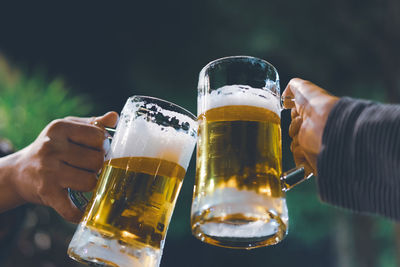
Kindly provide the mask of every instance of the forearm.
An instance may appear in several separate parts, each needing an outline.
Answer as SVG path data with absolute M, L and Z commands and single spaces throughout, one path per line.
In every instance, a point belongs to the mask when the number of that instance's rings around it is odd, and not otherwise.
M 336 105 L 329 116 L 323 135 L 321 152 L 318 161 L 318 186 L 320 194 L 322 200 L 335 205 L 363 212 L 377 213 L 393 219 L 400 220 L 400 175 L 400 106 L 378 104 L 371 102 L 344 98 Z
M 0 158 L 0 212 L 3 212 L 7 210 L 16 207 L 26 202 L 19 196 L 15 187 L 15 183 L 13 181 L 18 174 L 18 170 L 19 152 Z

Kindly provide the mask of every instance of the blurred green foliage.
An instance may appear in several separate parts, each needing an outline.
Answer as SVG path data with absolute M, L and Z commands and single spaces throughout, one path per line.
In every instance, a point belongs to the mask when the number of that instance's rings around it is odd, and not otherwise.
M 80 95 L 71 95 L 61 78 L 47 78 L 44 70 L 37 69 L 31 74 L 25 71 L 12 67 L 6 59 L 0 55 L 0 137 L 9 139 L 17 150 L 22 148 L 31 143 L 45 126 L 52 120 L 72 115 L 79 116 L 88 115 L 93 106 L 87 97 Z M 66 222 L 54 211 L 50 208 L 32 205 L 26 205 L 17 210 L 25 214 L 15 249 L 11 249 L 11 256 L 5 259 L 0 257 L 0 266 L 5 261 L 6 266 L 29 266 L 33 261 L 35 266 L 82 266 L 69 259 L 66 254 L 66 246 L 70 240 L 75 226 Z M 45 250 L 41 249 L 37 239 L 37 235 L 43 235 L 50 240 L 49 246 Z
M 5 59 L 0 55 L 0 136 L 9 139 L 18 150 L 31 143 L 44 127 L 52 120 L 72 115 L 78 116 L 87 115 L 92 110 L 92 105 L 87 97 L 70 95 L 61 78 L 57 78 L 47 79 L 44 71 L 40 70 L 36 70 L 33 74 L 28 74 L 17 69 L 11 67 Z

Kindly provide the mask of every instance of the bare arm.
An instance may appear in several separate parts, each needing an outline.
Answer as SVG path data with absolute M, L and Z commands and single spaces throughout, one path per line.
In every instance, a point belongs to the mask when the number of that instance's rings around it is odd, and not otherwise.
M 20 153 L 17 152 L 8 156 L 0 158 L 0 212 L 3 212 L 9 209 L 25 203 L 25 201 L 17 194 L 13 184 L 12 179 L 16 176 L 17 172 L 17 163 L 20 157 Z

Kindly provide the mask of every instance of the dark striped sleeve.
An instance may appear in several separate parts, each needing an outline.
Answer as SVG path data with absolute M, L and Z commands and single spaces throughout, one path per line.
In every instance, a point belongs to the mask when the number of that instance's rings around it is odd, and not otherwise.
M 342 98 L 334 107 L 329 115 L 324 131 L 322 141 L 322 148 L 318 158 L 318 175 L 317 182 L 321 200 L 337 206 L 343 207 L 355 211 L 371 213 L 382 215 L 392 219 L 400 221 L 400 105 L 388 105 L 348 98 Z

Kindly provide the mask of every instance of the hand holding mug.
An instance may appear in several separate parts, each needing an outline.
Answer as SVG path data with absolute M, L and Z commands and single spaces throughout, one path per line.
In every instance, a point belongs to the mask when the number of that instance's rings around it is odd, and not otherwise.
M 68 196 L 67 188 L 84 191 L 92 191 L 96 184 L 96 174 L 102 166 L 105 152 L 103 148 L 103 143 L 106 137 L 105 130 L 93 125 L 93 121 L 98 121 L 103 125 L 112 127 L 117 123 L 118 115 L 114 112 L 110 112 L 102 116 L 89 118 L 70 117 L 54 120 L 45 127 L 33 143 L 21 150 L 4 158 L 0 163 L 7 173 L 7 183 L 9 190 L 3 195 L 0 209 L 4 210 L 28 202 L 46 205 L 53 208 L 67 220 L 77 222 L 82 215 L 81 211 L 73 205 Z
M 301 165 L 305 167 L 306 173 L 312 173 L 317 174 L 317 157 L 320 151 L 323 131 L 330 112 L 333 107 L 340 98 L 330 95 L 327 91 L 308 81 L 297 78 L 293 78 L 288 84 L 282 96 L 285 108 L 292 108 L 291 113 L 292 121 L 289 130 L 289 134 L 292 139 L 291 150 L 293 154 L 295 162 L 297 166 Z

